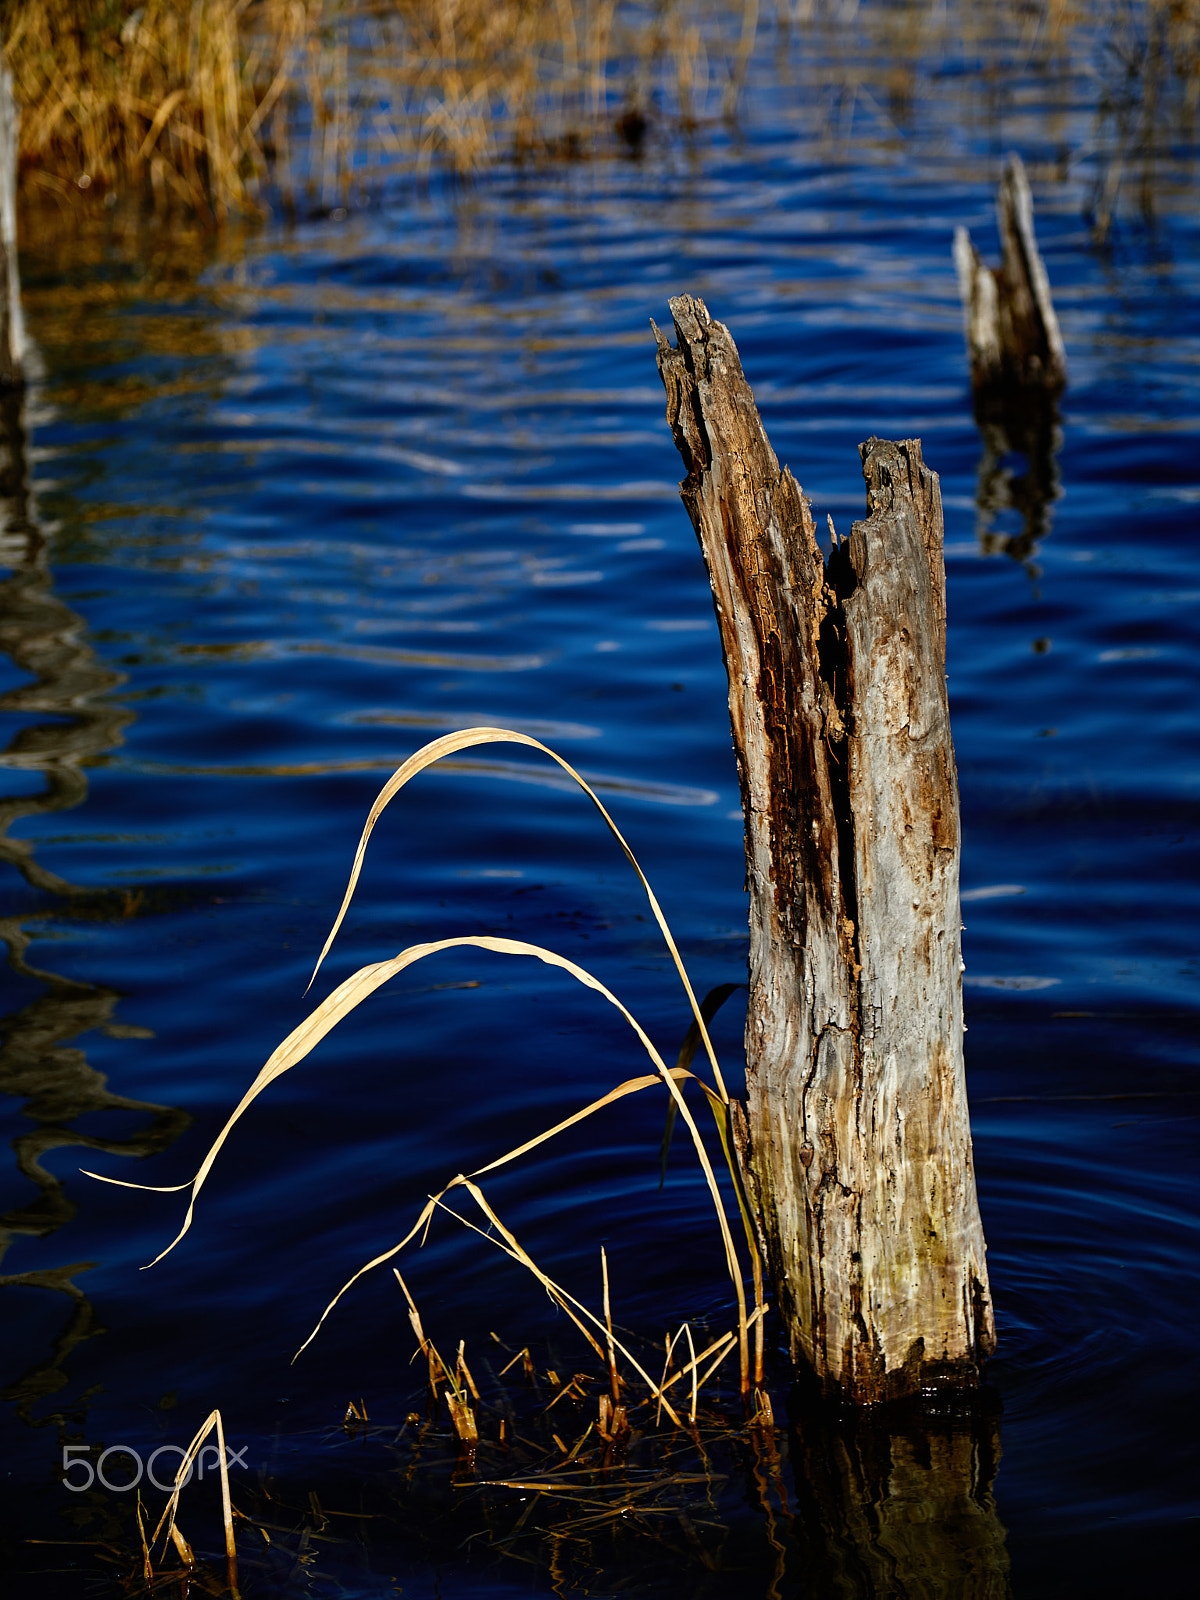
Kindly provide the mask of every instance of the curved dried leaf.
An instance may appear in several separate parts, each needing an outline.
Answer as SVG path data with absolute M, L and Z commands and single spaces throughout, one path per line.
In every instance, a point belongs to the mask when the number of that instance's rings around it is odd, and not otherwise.
M 676 1100 L 690 1132 L 716 1207 L 731 1274 L 740 1288 L 736 1257 L 714 1174 L 697 1127 L 683 1101 L 674 1077 L 639 1023 L 617 997 L 585 969 L 550 950 L 526 942 L 491 936 L 461 936 L 409 947 L 392 959 L 364 967 L 345 980 L 276 1048 L 226 1122 L 207 1153 L 191 1185 L 191 1197 L 183 1224 L 173 1241 L 147 1265 L 154 1266 L 182 1239 L 191 1226 L 196 1200 L 222 1146 L 246 1109 L 269 1084 L 303 1060 L 340 1020 L 395 975 L 426 956 L 451 948 L 474 947 L 505 954 L 532 956 L 565 971 L 612 1003 L 630 1024 L 655 1064 L 659 1080 L 664 1081 Z M 517 1151 L 481 1170 L 489 1170 L 522 1152 Z M 369 1265 L 376 1265 L 396 1253 L 392 1250 Z M 552 1132 L 522 1147 L 533 1148 Z M 121 1179 L 121 1186 L 139 1187 Z M 578 1116 L 561 1125 L 568 1127 Z
M 596 793 L 568 762 L 532 736 L 495 727 L 478 727 L 454 732 L 433 740 L 412 755 L 393 774 L 373 803 L 359 841 L 343 900 L 310 979 L 311 986 L 338 933 L 360 877 L 366 847 L 378 818 L 392 798 L 415 776 L 444 757 L 475 746 L 492 743 L 510 743 L 536 749 L 556 762 L 587 794 L 616 839 L 640 881 L 684 987 L 722 1099 L 729 1099 L 704 1019 L 665 916 L 634 853 Z
M 700 1008 L 700 1024 L 695 1020 L 690 1024 L 679 1051 L 676 1065 L 678 1069 L 690 1068 L 700 1041 L 700 1028 L 710 1023 L 717 1012 L 727 999 L 738 990 L 748 987 L 743 983 L 726 983 L 713 987 L 705 997 Z M 668 1107 L 664 1132 L 660 1148 L 660 1192 L 664 1186 L 670 1147 L 677 1113 L 673 1100 Z

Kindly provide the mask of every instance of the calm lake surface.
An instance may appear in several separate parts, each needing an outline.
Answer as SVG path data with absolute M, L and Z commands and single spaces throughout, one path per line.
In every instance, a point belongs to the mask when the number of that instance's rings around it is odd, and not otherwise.
M 865 508 L 856 446 L 870 435 L 920 437 L 946 503 L 950 697 L 962 795 L 968 1089 L 1001 1347 L 991 1368 L 1000 1456 L 986 1474 L 1012 1569 L 977 1586 L 879 1587 L 845 1563 L 832 1577 L 794 1529 L 782 1567 L 755 1566 L 763 1518 L 732 1485 L 744 1565 L 592 1573 L 589 1593 L 1150 1595 L 1187 1584 L 1195 1505 L 1195 1290 L 1200 748 L 1200 213 L 1193 148 L 1169 142 L 1146 205 L 1129 177 L 1102 245 L 1088 219 L 1120 153 L 1098 115 L 1094 49 L 1010 52 L 990 79 L 967 46 L 923 56 L 897 89 L 888 58 L 782 67 L 768 40 L 755 59 L 739 125 L 705 124 L 689 145 L 652 124 L 642 153 L 377 188 L 364 204 L 205 243 L 161 231 L 26 252 L 26 314 L 45 369 L 24 403 L 29 483 L 11 486 L 0 598 L 0 926 L 10 957 L 4 973 L 3 1384 L 6 1562 L 20 1593 L 107 1593 L 92 1547 L 20 1542 L 115 1539 L 132 1497 L 61 1487 L 63 1445 L 182 1446 L 214 1405 L 258 1482 L 274 1471 L 336 1508 L 350 1471 L 340 1420 L 351 1399 L 394 1435 L 421 1389 L 405 1302 L 387 1266 L 357 1284 L 295 1366 L 290 1358 L 350 1273 L 405 1234 L 428 1195 L 646 1068 L 620 1016 L 560 971 L 480 951 L 450 951 L 406 971 L 253 1106 L 220 1156 L 186 1239 L 149 1273 L 139 1271 L 178 1231 L 186 1197 L 97 1184 L 78 1169 L 152 1186 L 184 1184 L 263 1061 L 308 1011 L 303 991 L 337 908 L 366 811 L 389 772 L 428 738 L 479 722 L 533 733 L 588 776 L 640 857 L 700 991 L 745 976 L 742 832 L 718 633 L 667 427 L 648 319 L 669 327 L 668 295 L 697 292 L 732 330 L 776 451 L 842 533 Z M 685 1000 L 631 873 L 585 798 L 535 751 L 479 748 L 415 780 L 380 822 L 355 904 L 313 993 L 416 941 L 490 932 L 549 946 L 601 978 L 671 1054 L 688 1024 Z M 720 1330 L 732 1314 L 704 1187 L 680 1141 L 658 1193 L 663 1095 L 634 1097 L 489 1184 L 488 1196 L 544 1268 L 596 1306 L 605 1245 L 617 1321 L 651 1340 L 687 1317 Z M 1024 154 L 1071 369 L 1059 423 L 1030 468 L 1016 440 L 985 442 L 973 418 L 950 241 L 958 222 L 996 259 L 993 196 L 1004 152 Z M 530 1278 L 446 1218 L 399 1260 L 429 1332 L 443 1348 L 549 1345 L 586 1364 L 587 1350 Z M 324 1545 L 244 1586 L 247 1593 L 486 1597 L 552 1591 L 550 1570 L 452 1548 L 428 1560 L 397 1530 Z M 737 1080 L 741 1020 L 732 1001 L 715 1025 L 724 1070 Z M 219 1521 L 204 1495 L 182 1523 L 199 1550 L 219 1548 Z

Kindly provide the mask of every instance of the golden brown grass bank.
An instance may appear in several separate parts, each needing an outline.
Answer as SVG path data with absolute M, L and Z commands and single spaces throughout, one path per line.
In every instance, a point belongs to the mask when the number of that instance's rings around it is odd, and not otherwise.
M 3 8 L 4 56 L 13 73 L 15 97 L 22 108 L 20 151 L 22 185 L 68 204 L 90 191 L 94 200 L 132 186 L 148 190 L 161 210 L 174 203 L 203 216 L 225 217 L 231 211 L 253 211 L 270 163 L 270 139 L 298 57 L 313 35 L 321 0 L 153 0 L 140 7 L 124 0 L 8 0 Z
M 1200 95 L 1200 0 L 900 0 L 481 0 L 145 0 L 0 0 L 5 57 L 22 107 L 21 179 L 26 201 L 53 199 L 72 212 L 122 194 L 152 201 L 158 211 L 186 209 L 206 221 L 259 212 L 303 194 L 328 207 L 398 169 L 423 170 L 438 160 L 459 173 L 480 170 L 499 157 L 576 158 L 682 133 L 737 113 L 753 57 L 793 80 L 798 58 L 837 74 L 883 52 L 899 82 L 930 58 L 979 42 L 981 69 L 997 45 L 1009 68 L 1082 38 L 1100 73 L 1098 97 L 1137 138 L 1152 141 L 1167 102 L 1192 118 Z
M 664 0 L 647 7 L 595 0 L 150 0 L 6 0 L 2 7 L 4 50 L 23 112 L 20 147 L 23 188 L 71 207 L 127 191 L 144 191 L 160 211 L 180 206 L 215 220 L 264 209 L 270 185 L 309 188 L 328 204 L 353 175 L 366 182 L 382 166 L 446 156 L 458 170 L 475 169 L 503 151 L 581 153 L 599 132 L 640 138 L 639 101 L 648 97 L 653 72 L 671 78 L 670 96 L 685 119 L 695 116 L 698 89 L 718 75 L 727 111 L 755 41 L 758 1 Z M 615 71 L 628 115 L 611 109 Z

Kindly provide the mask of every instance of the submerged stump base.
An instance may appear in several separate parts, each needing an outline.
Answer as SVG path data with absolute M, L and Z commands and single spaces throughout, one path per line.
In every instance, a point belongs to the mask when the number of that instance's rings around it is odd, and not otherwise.
M 708 567 L 728 675 L 730 713 L 743 800 L 750 913 L 750 998 L 746 1024 L 747 1102 L 733 1120 L 745 1184 L 794 1358 L 810 1363 L 825 1391 L 863 1404 L 902 1397 L 936 1386 L 972 1386 L 994 1344 L 994 1326 L 976 1195 L 963 1068 L 958 796 L 945 681 L 945 595 L 941 493 L 916 441 L 869 441 L 861 447 L 869 514 L 823 559 L 808 500 L 770 447 L 732 338 L 697 298 L 672 299 L 677 349 L 655 328 L 669 422 L 688 473 L 681 489 Z

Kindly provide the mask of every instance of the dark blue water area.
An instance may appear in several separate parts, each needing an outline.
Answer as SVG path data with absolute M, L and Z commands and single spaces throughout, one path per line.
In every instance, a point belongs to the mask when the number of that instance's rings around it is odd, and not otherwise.
M 290 1358 L 351 1272 L 407 1233 L 427 1196 L 651 1065 L 626 1022 L 601 996 L 534 960 L 460 948 L 410 966 L 256 1102 L 227 1141 L 174 1253 L 140 1273 L 180 1227 L 186 1198 L 98 1184 L 78 1170 L 154 1186 L 186 1183 L 263 1060 L 308 1011 L 303 991 L 336 911 L 365 814 L 390 771 L 428 738 L 480 723 L 532 734 L 579 768 L 611 812 L 655 887 L 698 992 L 746 975 L 741 817 L 721 655 L 704 569 L 683 507 L 648 319 L 669 327 L 668 294 L 695 291 L 732 330 L 776 451 L 842 533 L 864 509 L 858 442 L 916 435 L 941 479 L 946 515 L 950 696 L 962 798 L 968 1085 L 1000 1345 L 990 1376 L 1003 1405 L 995 1495 L 1018 1596 L 1139 1592 L 1181 1581 L 1194 1498 L 1194 1394 L 1200 601 L 1200 228 L 1194 194 L 1097 250 L 1083 221 L 1084 179 L 1034 168 L 1038 227 L 1071 361 L 1037 538 L 1025 538 L 1021 510 L 986 509 L 949 242 L 959 221 L 994 255 L 993 156 L 865 148 L 833 164 L 775 128 L 705 155 L 519 171 L 217 246 L 190 287 L 96 297 L 69 325 L 55 311 L 66 268 L 48 257 L 26 263 L 29 321 L 46 369 L 26 405 L 31 489 L 23 600 L 6 590 L 3 904 L 11 1164 L 5 1174 L 5 1473 L 25 1533 L 70 1538 L 62 1443 L 182 1443 L 214 1404 L 259 1464 L 283 1450 L 307 1487 L 349 1398 L 398 1421 L 418 1388 L 404 1299 L 386 1265 L 352 1289 L 295 1366 Z M 413 780 L 378 823 L 357 897 L 313 994 L 415 942 L 484 933 L 551 947 L 607 984 L 670 1056 L 687 1026 L 687 1003 L 637 881 L 589 800 L 533 749 L 473 748 Z M 618 1321 L 655 1339 L 688 1316 L 720 1330 L 733 1315 L 706 1190 L 679 1135 L 658 1193 L 664 1095 L 631 1097 L 485 1185 L 489 1200 L 547 1272 L 596 1304 L 605 1245 Z M 445 1217 L 398 1261 L 430 1332 L 449 1347 L 573 1338 L 533 1280 Z M 450 1560 L 403 1569 L 406 1594 L 526 1594 L 541 1580 Z M 734 1000 L 715 1025 L 724 1071 L 738 1086 L 741 1018 Z M 42 1276 L 82 1262 L 69 1278 L 92 1320 L 76 1343 L 63 1329 L 81 1305 Z M 191 1119 L 137 1160 L 161 1107 Z M 342 1574 L 343 1593 L 387 1593 L 389 1580 Z

